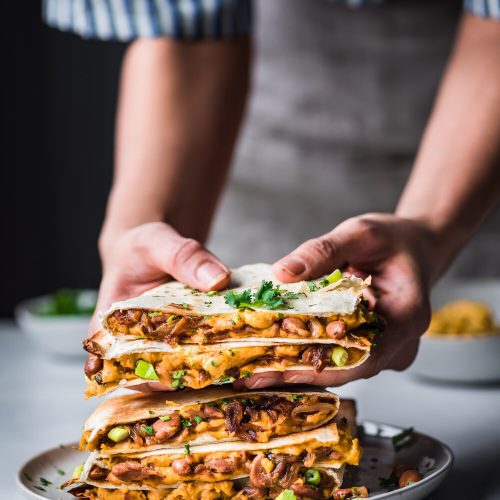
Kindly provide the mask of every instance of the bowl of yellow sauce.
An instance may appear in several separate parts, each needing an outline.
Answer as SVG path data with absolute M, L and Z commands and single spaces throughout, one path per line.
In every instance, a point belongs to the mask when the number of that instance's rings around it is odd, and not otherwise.
M 427 331 L 422 338 L 418 355 L 410 370 L 414 374 L 426 378 L 453 382 L 476 383 L 500 381 L 500 280 L 462 280 L 444 282 L 436 287 L 431 298 L 433 311 L 431 321 Z

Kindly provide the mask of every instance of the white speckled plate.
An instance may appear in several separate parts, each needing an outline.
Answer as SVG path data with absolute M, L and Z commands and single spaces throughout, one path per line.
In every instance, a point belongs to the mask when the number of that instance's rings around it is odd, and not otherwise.
M 345 479 L 345 485 L 366 485 L 370 492 L 370 499 L 393 499 L 416 500 L 425 498 L 441 483 L 453 465 L 453 454 L 447 446 L 435 439 L 414 431 L 407 444 L 397 452 L 393 449 L 392 438 L 404 429 L 395 426 L 367 421 L 360 424 L 360 439 L 365 449 L 360 467 L 348 469 Z M 59 485 L 69 479 L 73 468 L 84 461 L 86 454 L 76 451 L 77 444 L 73 443 L 48 450 L 32 458 L 18 470 L 17 483 L 27 499 L 75 499 L 71 495 L 61 490 Z M 380 486 L 380 479 L 389 477 L 394 464 L 404 464 L 416 467 L 423 476 L 421 481 L 407 488 L 392 490 Z

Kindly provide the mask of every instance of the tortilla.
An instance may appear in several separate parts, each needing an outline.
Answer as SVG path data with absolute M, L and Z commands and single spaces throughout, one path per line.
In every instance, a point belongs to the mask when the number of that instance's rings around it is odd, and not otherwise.
M 81 443 L 81 449 L 98 450 L 109 455 L 178 447 L 188 441 L 191 446 L 216 442 L 245 440 L 266 442 L 275 437 L 310 430 L 327 424 L 335 417 L 339 409 L 339 398 L 331 392 L 297 386 L 292 390 L 268 390 L 237 392 L 223 387 L 173 393 L 156 393 L 126 395 L 106 400 L 95 410 L 85 423 Z M 107 437 L 108 431 L 117 427 L 128 432 L 128 437 L 116 443 Z M 270 419 L 269 410 L 277 421 Z
M 219 293 L 215 292 L 203 293 L 174 281 L 165 284 L 151 290 L 138 297 L 115 303 L 105 312 L 99 315 L 103 329 L 124 340 L 144 339 L 164 342 L 174 347 L 179 344 L 204 344 L 228 341 L 302 339 L 331 343 L 332 339 L 351 333 L 368 333 L 369 327 L 380 328 L 380 320 L 376 314 L 368 310 L 362 299 L 363 291 L 370 283 L 370 278 L 364 280 L 352 275 L 344 276 L 339 272 L 337 280 L 331 283 L 327 280 L 281 284 L 273 278 L 271 266 L 266 264 L 254 264 L 241 267 L 232 271 L 232 281 L 229 289 Z M 246 291 L 245 298 L 231 299 L 231 294 L 241 294 Z

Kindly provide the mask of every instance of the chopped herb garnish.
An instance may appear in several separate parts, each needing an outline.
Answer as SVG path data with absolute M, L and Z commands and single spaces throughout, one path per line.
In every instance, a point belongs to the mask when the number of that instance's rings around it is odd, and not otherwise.
M 66 475 L 65 474 L 65 471 L 59 468 L 56 469 L 58 474 L 62 476 Z
M 187 303 L 182 303 L 182 307 L 185 309 L 188 309 L 189 307 Z
M 142 425 L 141 428 L 142 431 L 148 435 L 151 436 L 154 434 L 154 430 L 152 426 Z
M 46 489 L 42 488 L 44 487 L 34 485 L 33 487 L 38 490 L 45 492 L 46 492 Z
M 400 433 L 392 437 L 392 443 L 395 450 L 396 451 L 398 451 L 403 447 L 408 444 L 410 440 L 414 430 L 413 427 L 409 427 L 411 428 L 405 429 Z
M 200 293 L 201 292 L 197 289 L 195 288 L 191 290 L 191 294 L 196 295 Z
M 235 291 L 230 291 L 224 295 L 225 303 L 234 308 L 245 308 L 243 307 L 251 308 L 252 294 L 251 289 L 247 289 L 240 293 L 236 293 Z
M 226 377 L 222 377 L 219 381 L 219 383 L 223 384 L 224 383 L 230 383 L 234 382 L 235 378 L 231 376 L 224 376 Z
M 292 401 L 296 401 L 300 399 L 305 395 L 301 394 L 292 394 L 291 393 L 290 398 Z
M 243 374 L 242 374 L 245 379 L 249 379 L 252 375 L 253 374 L 249 371 L 244 371 Z
M 283 294 L 283 296 L 285 299 L 294 300 L 298 299 L 300 296 L 300 294 L 295 292 L 289 291 L 287 291 L 287 292 Z
M 48 480 L 43 477 L 40 477 L 39 479 L 40 483 L 44 486 L 49 486 L 53 484 L 52 482 Z
M 170 315 L 167 320 L 167 323 L 171 323 L 173 321 L 177 318 L 177 315 Z
M 309 291 L 313 292 L 318 290 L 319 288 L 317 284 L 313 282 L 307 282 L 307 285 L 309 289 Z
M 264 307 L 272 310 L 284 307 L 287 305 L 282 295 L 282 291 L 279 286 L 274 286 L 272 281 L 263 280 L 258 290 L 253 295 L 250 289 L 247 289 L 239 293 L 230 290 L 224 297 L 227 304 L 235 308 L 245 308 Z
M 151 416 L 155 415 L 155 412 L 153 410 L 148 410 L 149 415 L 153 415 Z
M 178 380 L 174 380 L 171 384 L 172 388 L 178 389 L 177 388 L 181 389 L 184 388 L 184 385 L 182 381 Z
M 183 454 L 188 455 L 191 453 L 190 450 L 190 445 L 188 444 L 186 444 L 184 448 L 185 448 Z
M 209 320 L 211 317 L 208 315 L 206 315 L 202 318 L 204 318 L 204 320 Z
M 195 420 L 197 424 L 198 424 L 205 420 L 204 419 L 198 415 L 196 415 L 194 416 L 194 420 Z
M 414 481 L 410 481 L 405 485 L 407 486 L 411 486 L 417 483 Z
M 204 301 L 204 305 L 209 306 L 213 304 L 213 302 L 211 301 Z
M 167 415 L 165 416 L 161 416 L 158 418 L 162 421 L 169 421 L 171 420 L 171 416 Z
M 217 365 L 213 360 L 210 362 L 211 366 L 216 367 Z
M 181 418 L 181 421 L 183 428 L 187 428 L 192 426 L 192 422 L 190 420 Z
M 218 292 L 216 291 L 210 291 L 205 295 L 212 296 L 218 295 Z
M 185 370 L 178 370 L 172 374 L 172 378 L 175 380 L 180 380 L 185 374 Z
M 163 315 L 163 313 L 161 312 L 148 312 L 148 317 L 155 317 Z

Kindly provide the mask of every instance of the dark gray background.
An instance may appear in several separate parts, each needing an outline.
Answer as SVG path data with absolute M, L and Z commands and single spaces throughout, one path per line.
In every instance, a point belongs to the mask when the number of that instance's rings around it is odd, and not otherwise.
M 230 265 L 275 260 L 309 237 L 328 231 L 345 218 L 368 211 L 392 211 L 407 177 L 451 45 L 460 11 L 460 1 L 400 0 L 361 9 L 351 9 L 323 0 L 259 0 L 253 95 L 235 161 L 234 170 L 215 222 L 210 247 Z M 125 44 L 87 41 L 48 29 L 40 22 L 38 2 L 7 2 L 3 34 L 4 91 L 2 95 L 2 191 L 0 211 L 2 222 L 0 315 L 9 315 L 16 301 L 64 286 L 97 286 L 100 273 L 96 244 L 112 173 L 112 138 L 118 71 Z M 471 276 L 499 276 L 500 214 L 498 208 L 460 256 L 451 272 Z

